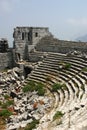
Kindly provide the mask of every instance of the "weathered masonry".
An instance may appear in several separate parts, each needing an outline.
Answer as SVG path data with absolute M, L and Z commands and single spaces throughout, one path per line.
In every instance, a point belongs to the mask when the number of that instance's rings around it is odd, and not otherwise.
M 3 70 L 8 68 L 12 68 L 13 66 L 13 51 L 14 50 L 10 49 L 9 50 L 8 43 L 7 39 L 2 38 L 1 40 L 0 38 L 0 70 Z
M 1 40 L 0 38 L 0 52 L 4 53 L 5 52 L 8 50 L 8 43 L 7 39 L 2 38 Z
M 86 53 L 87 55 L 87 43 L 85 42 L 81 42 L 71 41 L 59 40 L 53 37 L 44 37 L 46 38 L 42 38 L 38 43 L 36 47 L 37 52 L 38 51 L 45 52 L 64 53 L 64 54 L 67 53 L 75 51 L 78 51 L 82 53 Z
M 14 42 L 15 56 L 16 60 L 18 61 L 24 59 L 22 60 L 28 59 L 28 54 L 33 48 L 34 50 L 34 46 L 38 43 L 40 39 L 46 36 L 50 36 L 52 34 L 50 33 L 48 28 L 36 27 L 16 27 L 14 30 L 13 36 L 14 38 Z
M 19 62 L 23 60 L 26 60 L 30 62 L 36 62 L 43 58 L 44 57 L 43 54 L 45 52 L 63 53 L 67 53 L 75 51 L 78 51 L 84 54 L 84 53 L 87 54 L 87 43 L 85 42 L 81 42 L 69 41 L 61 40 L 54 38 L 52 34 L 49 32 L 49 28 L 45 27 L 17 27 L 15 28 L 14 29 L 13 36 L 14 40 L 13 44 L 13 48 L 9 48 L 8 45 L 8 41 L 5 39 L 0 39 L 0 70 L 2 70 L 6 68 L 11 68 L 18 65 L 18 61 Z

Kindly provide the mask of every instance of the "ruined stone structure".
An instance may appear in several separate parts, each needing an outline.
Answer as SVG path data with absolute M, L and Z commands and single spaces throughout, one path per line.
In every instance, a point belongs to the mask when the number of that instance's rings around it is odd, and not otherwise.
M 0 38 L 0 52 L 4 53 L 5 52 L 8 50 L 8 43 L 7 39 L 2 38 L 1 40 Z
M 35 50 L 41 52 L 49 52 L 64 53 L 64 54 L 72 51 L 80 51 L 82 53 L 87 53 L 87 43 L 82 42 L 68 41 L 61 40 L 54 38 L 52 34 L 50 33 L 48 28 L 36 27 L 16 27 L 14 30 L 13 36 L 14 38 L 14 43 L 15 57 L 16 61 L 27 60 L 34 61 L 38 61 L 40 58 L 37 56 L 41 56 L 35 53 L 35 55 L 30 52 L 34 52 Z
M 12 51 L 8 51 L 10 52 L 0 53 L 0 70 L 9 69 L 13 67 L 13 55 Z
M 0 99 L 1 105 L 0 107 L 1 113 L 4 109 L 3 105 L 8 103 L 7 101 L 13 100 L 13 103 L 6 107 L 7 110 L 11 111 L 13 115 L 11 115 L 8 119 L 6 115 L 6 130 L 11 130 L 15 129 L 16 130 L 21 128 L 25 129 L 29 126 L 29 130 L 32 125 L 26 125 L 34 122 L 32 121 L 39 121 L 38 126 L 37 124 L 35 130 L 87 130 L 87 117 L 86 119 L 87 113 L 87 43 L 68 41 L 59 40 L 53 37 L 51 33 L 49 32 L 48 28 L 40 28 L 22 27 L 18 27 L 14 29 L 14 48 L 10 49 L 5 42 L 1 41 L 0 48 L 1 49 L 0 54 L 0 70 L 8 68 L 15 67 L 14 68 L 5 72 L 0 72 Z M 11 98 L 6 99 L 6 95 Z M 3 117 L 2 113 L 0 117 Z
M 63 54 L 68 53 L 72 51 L 79 51 L 86 54 L 87 52 L 87 43 L 85 42 L 81 42 L 67 41 L 61 40 L 54 38 L 52 34 L 50 33 L 48 28 L 44 27 L 16 27 L 15 29 L 14 27 L 13 39 L 14 37 L 13 48 L 11 49 L 9 49 L 7 40 L 5 39 L 1 39 L 0 42 L 0 70 L 4 69 L 5 68 L 10 68 L 17 65 L 17 62 L 23 61 L 24 60 L 36 62 L 42 59 L 43 55 L 43 52 L 48 52 L 65 53 Z
M 59 40 L 53 37 L 44 37 L 46 38 L 42 38 L 37 45 L 36 48 L 37 51 L 46 52 L 50 52 L 63 53 L 63 54 L 73 51 L 80 51 L 82 53 L 87 53 L 87 43 L 85 42 L 81 42 L 71 41 Z
M 0 70 L 7 69 L 8 68 L 12 68 L 13 66 L 13 49 L 10 49 L 8 46 L 8 41 L 6 39 L 2 38 L 1 40 L 0 38 Z
M 29 52 L 33 49 L 34 49 L 34 46 L 38 43 L 40 39 L 46 36 L 50 36 L 52 34 L 50 33 L 48 28 L 36 27 L 16 27 L 14 30 L 14 35 L 13 33 L 14 41 L 15 56 L 15 58 L 18 60 L 22 60 L 22 59 L 24 60 L 29 58 L 28 55 Z

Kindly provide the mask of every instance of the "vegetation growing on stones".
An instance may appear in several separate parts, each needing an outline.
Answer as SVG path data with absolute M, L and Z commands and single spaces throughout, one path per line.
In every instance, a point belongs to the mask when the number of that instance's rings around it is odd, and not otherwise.
M 52 86 L 52 91 L 55 92 L 58 90 L 62 89 L 66 90 L 67 89 L 66 84 L 56 83 L 55 82 Z
M 52 77 L 51 76 L 47 76 L 46 79 L 46 81 L 51 81 L 52 79 Z
M 65 69 L 70 69 L 71 65 L 70 63 L 66 63 L 64 66 Z
M 4 120 L 8 118 L 9 116 L 13 114 L 13 111 L 10 110 L 12 109 L 14 104 L 14 100 L 12 99 L 11 98 L 8 94 L 7 94 L 3 96 L 4 98 L 4 102 L 2 99 L 0 102 L 0 119 L 3 123 L 4 121 Z M 1 125 L 2 127 L 4 126 L 2 125 Z M 5 123 L 4 124 L 5 126 Z M 1 127 L 0 126 L 0 128 L 1 128 Z
M 53 120 L 60 119 L 62 117 L 63 117 L 64 114 L 60 111 L 57 111 L 53 117 Z
M 10 97 L 10 96 L 6 94 L 7 95 L 4 95 L 5 100 L 6 99 L 9 99 Z
M 62 84 L 62 88 L 63 90 L 67 90 L 67 88 L 66 84 Z
M 86 67 L 82 69 L 82 71 L 87 72 L 87 67 Z
M 4 109 L 0 111 L 0 117 L 7 118 L 11 115 L 12 115 L 12 112 L 8 111 L 10 110 Z
M 60 83 L 56 83 L 52 85 L 52 91 L 55 92 L 58 90 L 60 90 L 62 86 Z
M 36 126 L 38 123 L 39 125 L 39 120 L 34 120 L 26 126 L 24 130 L 32 130 L 37 127 Z
M 30 81 L 27 85 L 23 87 L 23 92 L 26 92 L 24 93 L 31 91 L 29 92 L 37 91 L 37 93 L 39 96 L 43 96 L 45 93 L 45 86 L 41 83 L 39 82 L 37 83 L 33 81 Z
M 84 92 L 85 90 L 85 89 L 84 85 L 81 85 L 81 88 Z
M 14 101 L 13 100 L 10 100 L 6 101 L 6 102 L 1 104 L 1 107 L 4 108 L 8 108 L 9 106 L 14 104 Z
M 78 88 L 79 87 L 77 83 L 75 81 L 74 86 Z
M 71 65 L 70 63 L 65 63 L 64 61 L 60 61 L 59 65 L 63 66 L 60 68 L 65 69 L 70 69 Z

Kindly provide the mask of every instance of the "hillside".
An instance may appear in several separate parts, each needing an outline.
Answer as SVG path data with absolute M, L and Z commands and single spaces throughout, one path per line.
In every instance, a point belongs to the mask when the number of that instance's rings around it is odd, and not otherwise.
M 75 39 L 76 41 L 87 42 L 87 34 L 83 36 L 81 36 Z

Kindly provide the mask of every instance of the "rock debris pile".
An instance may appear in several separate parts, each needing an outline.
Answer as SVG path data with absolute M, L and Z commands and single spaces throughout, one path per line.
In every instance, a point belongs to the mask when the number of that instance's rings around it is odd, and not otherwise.
M 24 77 L 19 75 L 19 69 L 17 68 L 13 68 L 15 69 L 9 70 L 10 71 L 0 73 L 0 104 L 0 111 L 7 110 L 12 113 L 11 114 L 7 119 L 6 117 L 6 130 L 11 130 L 20 128 L 24 127 L 29 123 L 30 123 L 34 120 L 40 120 L 43 116 L 51 107 L 53 103 L 52 97 L 49 95 L 39 96 L 36 91 L 24 93 L 22 89 L 23 88 L 23 84 L 25 80 L 24 81 Z

